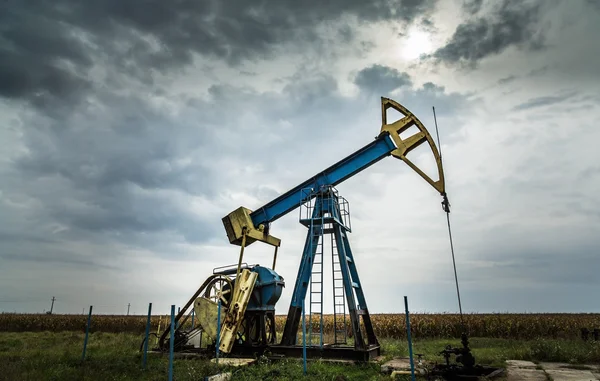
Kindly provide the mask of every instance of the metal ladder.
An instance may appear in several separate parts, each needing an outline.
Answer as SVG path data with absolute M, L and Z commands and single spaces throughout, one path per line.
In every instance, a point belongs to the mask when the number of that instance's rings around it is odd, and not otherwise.
M 315 219 L 311 219 L 312 242 L 317 242 L 314 251 L 313 263 L 310 280 L 309 311 L 309 319 L 308 326 L 309 330 L 308 345 L 313 346 L 313 338 L 317 339 L 316 341 L 321 348 L 323 345 L 323 267 L 324 223 L 323 212 L 320 218 L 315 221 Z M 314 225 L 316 221 L 317 226 Z
M 337 249 L 335 234 L 330 234 L 331 238 L 332 260 L 333 286 L 334 320 L 334 344 L 347 344 L 347 330 L 346 311 L 345 294 L 339 253 Z

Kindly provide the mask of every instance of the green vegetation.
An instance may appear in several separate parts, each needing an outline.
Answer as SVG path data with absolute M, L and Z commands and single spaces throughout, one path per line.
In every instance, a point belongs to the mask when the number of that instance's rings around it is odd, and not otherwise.
M 0 333 L 0 380 L 164 380 L 167 374 L 168 360 L 167 356 L 148 355 L 148 370 L 141 370 L 141 355 L 139 351 L 142 336 L 137 334 L 94 332 L 89 337 L 86 360 L 81 363 L 81 355 L 84 333 L 66 332 L 32 332 L 14 333 Z M 558 339 L 538 339 L 526 341 L 486 338 L 472 338 L 470 342 L 478 363 L 502 366 L 505 360 L 512 359 L 539 361 L 560 361 L 575 364 L 600 362 L 600 343 Z M 298 379 L 321 380 L 389 380 L 389 376 L 380 374 L 378 364 L 354 365 L 333 364 L 318 361 L 309 363 L 309 377 L 303 378 L 301 361 L 292 359 L 273 363 L 263 359 L 258 364 L 240 369 L 229 369 L 235 373 L 234 380 L 293 380 Z M 197 380 L 217 372 L 217 366 L 205 360 L 175 360 L 174 371 L 176 380 Z M 444 360 L 436 354 L 447 344 L 460 345 L 459 340 L 444 339 L 414 341 L 414 352 L 424 354 L 427 361 Z M 383 355 L 386 359 L 397 356 L 407 356 L 408 350 L 405 340 L 381 339 Z

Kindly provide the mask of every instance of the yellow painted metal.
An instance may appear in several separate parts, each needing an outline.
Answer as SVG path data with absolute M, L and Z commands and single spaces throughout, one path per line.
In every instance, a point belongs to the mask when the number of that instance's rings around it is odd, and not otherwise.
M 256 363 L 257 359 L 255 358 L 223 358 L 219 360 L 219 364 L 223 366 L 235 367 L 239 367 L 248 366 Z M 216 363 L 216 359 L 214 358 L 210 360 L 212 363 Z M 229 380 L 229 378 L 222 378 L 223 380 Z M 212 380 L 214 376 L 207 378 Z M 221 374 L 227 374 L 226 372 Z M 218 378 L 219 381 L 221 378 Z
M 195 317 L 198 324 L 207 335 L 214 340 L 216 340 L 217 332 L 218 304 L 204 297 L 198 297 L 194 302 Z M 226 307 L 222 306 L 221 315 L 221 322 L 223 322 L 227 309 Z
M 238 264 L 236 272 L 236 279 L 238 279 L 241 270 L 241 266 L 243 258 L 244 250 L 246 246 L 247 240 L 246 230 L 244 227 L 243 231 L 242 240 Z M 238 289 L 236 286 L 234 289 L 233 300 L 235 300 L 236 296 L 236 292 Z
M 155 345 L 157 345 L 158 344 L 160 331 L 162 320 L 162 315 L 159 315 L 159 322 L 156 334 L 156 340 Z
M 229 240 L 231 244 L 241 245 L 244 233 L 247 236 L 245 246 L 249 245 L 256 241 L 261 241 L 274 246 L 280 246 L 280 239 L 267 234 L 263 225 L 255 227 L 250 217 L 251 210 L 244 207 L 240 207 L 232 212 L 222 219 Z
M 445 195 L 445 182 L 441 158 L 433 139 L 425 127 L 418 118 L 402 105 L 391 99 L 382 97 L 382 125 L 380 134 L 388 133 L 394 142 L 397 148 L 391 154 L 395 157 L 402 160 L 408 165 L 432 186 L 443 195 Z M 425 142 L 428 143 L 435 159 L 438 171 L 438 181 L 434 180 L 426 174 L 411 161 L 406 157 L 410 152 Z M 387 111 L 390 107 L 404 115 L 401 119 L 389 124 L 387 122 Z M 406 139 L 401 139 L 400 134 L 414 126 L 420 131 Z
M 245 268 L 236 279 L 234 297 L 231 302 L 229 309 L 225 316 L 220 335 L 220 344 L 219 349 L 225 353 L 230 353 L 242 321 L 254 287 L 258 274 Z

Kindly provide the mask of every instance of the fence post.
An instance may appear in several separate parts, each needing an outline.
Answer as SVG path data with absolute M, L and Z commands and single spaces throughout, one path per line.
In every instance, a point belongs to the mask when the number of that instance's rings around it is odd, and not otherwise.
M 170 333 L 170 343 L 169 364 L 169 369 L 168 380 L 171 381 L 173 380 L 173 360 L 174 344 L 175 318 L 175 305 L 171 305 L 171 312 Z
M 407 332 L 408 344 L 410 363 L 411 369 L 411 373 L 412 381 L 416 381 L 415 374 L 412 345 L 411 331 L 409 314 L 407 296 L 404 296 L 405 309 L 406 317 Z
M 145 334 L 144 349 L 143 358 L 142 369 L 146 369 L 147 359 L 147 354 L 149 337 L 151 322 L 151 317 L 152 303 L 149 303 L 148 312 L 147 322 Z
M 221 301 L 219 297 L 218 302 L 217 326 L 216 341 L 216 365 L 218 366 L 219 357 L 220 337 L 221 321 L 220 323 L 221 317 Z
M 91 322 L 91 318 L 93 306 L 90 306 L 89 311 L 87 322 L 86 331 L 84 342 L 83 350 L 82 355 L 82 361 L 84 361 L 85 360 L 86 350 L 88 339 L 90 326 Z

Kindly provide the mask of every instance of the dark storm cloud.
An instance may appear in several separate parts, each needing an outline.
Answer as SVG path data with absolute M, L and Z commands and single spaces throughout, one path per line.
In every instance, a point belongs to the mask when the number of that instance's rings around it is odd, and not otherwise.
M 526 3 L 504 0 L 497 4 L 495 9 L 491 13 L 467 21 L 459 25 L 446 45 L 434 52 L 432 56 L 439 61 L 451 64 L 463 63 L 471 66 L 488 56 L 500 53 L 511 46 L 516 46 L 521 48 L 538 49 L 544 44 L 540 30 L 541 2 Z
M 500 277 L 504 279 L 517 281 L 522 280 L 532 281 L 538 284 L 580 284 L 595 285 L 600 284 L 600 279 L 597 275 L 597 271 L 600 261 L 596 253 L 598 239 L 593 237 L 586 237 L 586 242 L 576 243 L 567 246 L 558 240 L 553 241 L 554 248 L 534 241 L 542 237 L 533 237 L 531 241 L 520 240 L 519 244 L 514 247 L 509 247 L 506 243 L 502 244 L 505 250 L 501 252 L 489 248 L 480 248 L 477 260 L 486 261 L 491 266 L 475 271 L 464 272 L 463 278 L 467 281 L 481 281 Z
M 151 83 L 153 71 L 164 73 L 189 64 L 195 54 L 223 59 L 232 65 L 244 60 L 269 57 L 277 44 L 293 40 L 316 42 L 319 38 L 312 32 L 317 24 L 341 20 L 350 16 L 362 21 L 400 20 L 408 22 L 432 9 L 434 0 L 359 1 L 305 2 L 288 1 L 252 2 L 240 0 L 224 3 L 208 0 L 168 2 L 161 1 L 125 2 L 115 0 L 78 2 L 65 0 L 51 1 L 23 1 L 9 0 L 4 3 L 0 18 L 0 96 L 11 99 L 25 99 L 39 106 L 54 107 L 62 101 L 72 105 L 90 85 L 90 69 L 95 62 L 111 64 L 110 70 L 115 70 Z M 341 41 L 347 42 L 352 39 L 351 29 L 342 24 L 338 34 Z M 104 80 L 118 82 L 114 72 L 109 72 Z
M 40 117 L 24 120 L 23 143 L 28 151 L 12 159 L 13 165 L 4 175 L 4 198 L 17 197 L 18 193 L 25 194 L 34 201 L 29 211 L 42 224 L 34 227 L 37 232 L 44 223 L 56 223 L 68 229 L 57 237 L 74 239 L 88 233 L 90 240 L 114 238 L 125 242 L 144 241 L 138 235 L 143 234 L 174 233 L 190 243 L 206 242 L 215 236 L 219 227 L 211 220 L 217 217 L 214 211 L 198 214 L 187 205 L 190 198 L 213 199 L 218 196 L 222 176 L 217 173 L 221 169 L 214 163 L 185 159 L 192 153 L 204 150 L 209 156 L 221 147 L 208 141 L 211 113 L 207 108 L 205 125 L 187 124 L 159 112 L 135 97 L 116 97 L 103 99 L 102 107 L 73 111 L 72 115 L 59 122 Z M 146 238 L 144 246 L 153 243 L 153 238 Z M 5 211 L 4 216 L 10 219 L 10 211 Z
M 376 64 L 360 70 L 354 79 L 354 83 L 364 91 L 367 92 L 372 92 L 380 94 L 386 94 L 398 88 L 405 86 L 410 86 L 412 83 L 408 74 L 386 66 Z
M 498 84 L 505 84 L 510 83 L 514 81 L 519 77 L 512 75 L 511 76 L 505 77 L 498 80 Z
M 482 6 L 483 2 L 483 0 L 464 0 L 462 6 L 465 11 L 470 14 L 475 14 L 479 12 Z
M 593 7 L 597 10 L 600 10 L 600 1 L 598 0 L 587 0 L 587 4 Z
M 75 255 L 71 252 L 60 250 L 50 249 L 49 251 L 47 245 L 43 256 L 38 253 L 25 253 L 22 246 L 12 252 L 4 247 L 0 257 L 6 260 L 15 260 L 15 261 L 51 264 L 59 264 L 63 266 L 71 266 L 79 268 L 92 267 L 99 269 L 107 269 L 112 271 L 121 270 L 115 263 L 107 263 L 107 261 L 99 260 L 99 257 L 83 257 L 79 255 Z

